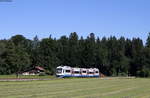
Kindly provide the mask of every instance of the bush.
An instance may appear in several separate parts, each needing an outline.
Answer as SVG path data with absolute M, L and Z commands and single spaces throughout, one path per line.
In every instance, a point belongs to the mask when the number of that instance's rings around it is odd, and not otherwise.
M 142 70 L 137 72 L 137 75 L 141 77 L 150 77 L 150 69 L 146 68 L 148 69 L 145 68 L 143 69 Z
M 129 76 L 124 72 L 120 72 L 122 73 L 118 73 L 118 76 L 124 76 L 122 77 Z
M 49 75 L 53 75 L 53 73 L 51 71 L 47 70 L 45 70 L 45 74 Z
M 38 75 L 40 76 L 44 76 L 48 75 L 44 72 L 43 72 Z

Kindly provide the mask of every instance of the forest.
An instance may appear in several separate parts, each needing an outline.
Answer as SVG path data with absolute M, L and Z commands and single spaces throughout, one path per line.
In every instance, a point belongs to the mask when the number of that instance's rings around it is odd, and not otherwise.
M 131 39 L 123 37 L 117 38 L 115 36 L 111 36 L 107 38 L 106 37 L 98 38 L 100 37 L 95 37 L 94 33 L 90 33 L 85 39 L 81 36 L 80 38 L 76 32 L 72 32 L 69 36 L 64 35 L 57 39 L 50 36 L 48 38 L 44 38 L 40 40 L 39 40 L 38 36 L 35 36 L 32 40 L 26 38 L 22 35 L 17 35 L 13 36 L 9 39 L 1 39 L 0 42 L 0 74 L 3 75 L 14 74 L 36 66 L 40 66 L 44 67 L 49 74 L 54 75 L 55 73 L 55 69 L 57 66 L 64 65 L 75 67 L 82 67 L 87 68 L 94 67 L 99 68 L 100 72 L 107 76 L 127 76 L 146 77 L 150 77 L 150 32 L 145 43 L 139 38 L 133 38 Z

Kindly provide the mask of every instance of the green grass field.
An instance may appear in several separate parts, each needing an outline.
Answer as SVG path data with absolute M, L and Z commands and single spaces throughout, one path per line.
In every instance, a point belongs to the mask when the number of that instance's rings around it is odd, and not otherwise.
M 104 79 L 96 78 L 77 78 L 69 79 L 71 78 L 67 79 L 63 79 L 35 81 L 28 81 L 4 82 L 0 82 L 0 98 L 150 98 L 150 79 L 142 78 L 129 79 L 121 78 L 108 78 Z

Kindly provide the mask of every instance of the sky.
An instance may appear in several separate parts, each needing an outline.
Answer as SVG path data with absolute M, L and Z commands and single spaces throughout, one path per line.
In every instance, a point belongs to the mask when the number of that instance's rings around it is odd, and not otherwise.
M 148 33 L 150 30 L 150 0 L 12 0 L 12 2 L 1 2 L 5 0 L 0 0 L 0 39 L 8 39 L 17 34 L 23 35 L 27 38 L 31 39 L 36 35 L 40 38 L 44 38 L 49 37 L 50 33 L 54 37 L 58 38 L 63 35 L 68 35 L 72 32 L 77 32 L 79 36 L 87 37 L 90 32 L 94 33 L 98 37 L 102 38 L 103 36 L 108 37 L 112 35 L 118 38 L 122 36 L 127 38 L 140 37 L 145 43 Z

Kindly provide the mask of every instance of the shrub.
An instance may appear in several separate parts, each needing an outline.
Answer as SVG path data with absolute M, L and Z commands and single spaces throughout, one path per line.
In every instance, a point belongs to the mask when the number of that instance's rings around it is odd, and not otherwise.
M 43 72 L 38 75 L 40 76 L 46 76 L 46 74 L 47 73 Z

